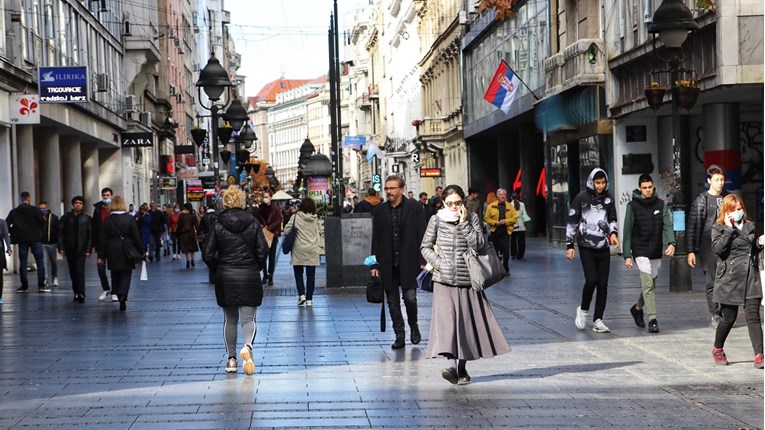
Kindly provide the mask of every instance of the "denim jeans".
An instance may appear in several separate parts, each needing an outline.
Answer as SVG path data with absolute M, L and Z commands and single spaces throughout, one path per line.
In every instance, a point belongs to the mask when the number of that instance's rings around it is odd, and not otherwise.
M 298 295 L 305 295 L 307 300 L 312 300 L 315 284 L 315 274 L 316 266 L 306 266 L 294 265 L 293 270 L 297 287 Z M 303 275 L 303 268 L 305 268 L 306 278 L 307 289 L 304 284 Z
M 38 287 L 41 288 L 45 286 L 45 270 L 44 257 L 42 247 L 42 243 L 38 241 L 39 242 L 23 243 L 18 244 L 19 252 L 19 258 L 20 264 L 19 271 L 22 288 L 26 289 L 29 287 L 27 274 L 28 268 L 28 256 L 30 248 L 31 248 L 37 267 Z

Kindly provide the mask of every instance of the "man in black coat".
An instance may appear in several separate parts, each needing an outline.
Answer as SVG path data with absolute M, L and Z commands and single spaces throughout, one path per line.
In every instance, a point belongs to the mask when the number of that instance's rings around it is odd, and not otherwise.
M 25 191 L 20 194 L 20 204 L 15 208 L 11 210 L 6 219 L 9 228 L 12 244 L 19 244 L 19 273 L 22 286 L 16 290 L 20 293 L 25 293 L 29 291 L 27 272 L 27 257 L 31 248 L 37 265 L 38 287 L 41 293 L 50 291 L 45 284 L 45 270 L 42 246 L 42 230 L 45 224 L 45 220 L 40 210 L 31 205 L 31 196 L 29 192 Z
M 100 237 L 103 231 L 103 223 L 110 213 L 109 208 L 113 193 L 111 188 L 106 187 L 101 190 L 101 200 L 94 204 L 94 210 L 92 218 L 92 246 L 94 250 L 100 240 Z M 97 269 L 102 288 L 102 292 L 98 300 L 107 300 L 118 301 L 117 296 L 110 293 L 111 289 L 106 271 L 106 265 L 105 260 L 97 260 Z
M 422 338 L 418 328 L 416 295 L 417 287 L 416 278 L 426 263 L 419 250 L 426 226 L 426 222 L 423 211 L 419 203 L 404 198 L 405 181 L 401 176 L 391 175 L 385 181 L 385 190 L 387 201 L 377 206 L 373 213 L 372 253 L 376 258 L 377 264 L 372 266 L 371 273 L 373 277 L 379 276 L 385 292 L 396 339 L 392 346 L 393 350 L 405 347 L 405 327 L 401 307 L 401 290 L 402 292 L 411 334 L 410 341 L 418 345 Z
M 83 196 L 74 196 L 71 201 L 73 210 L 63 215 L 59 224 L 58 250 L 59 254 L 66 257 L 72 284 L 72 289 L 74 296 L 73 300 L 77 303 L 85 303 L 85 266 L 86 258 L 90 257 L 92 248 L 92 218 L 84 210 L 85 201 Z

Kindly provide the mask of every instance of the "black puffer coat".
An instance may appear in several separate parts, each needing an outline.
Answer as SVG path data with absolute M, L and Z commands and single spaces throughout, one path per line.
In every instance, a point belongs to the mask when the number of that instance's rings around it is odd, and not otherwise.
M 205 238 L 203 257 L 206 264 L 215 271 L 215 288 L 217 303 L 220 307 L 237 306 L 258 306 L 262 303 L 263 291 L 260 275 L 261 268 L 265 266 L 269 248 L 258 221 L 250 214 L 239 208 L 231 208 L 221 213 Z
M 762 290 L 756 257 L 762 249 L 756 242 L 755 228 L 752 222 L 746 221 L 740 230 L 717 223 L 713 223 L 711 236 L 713 252 L 718 256 L 715 273 L 713 298 L 715 303 L 731 305 L 745 305 L 745 299 L 758 299 L 762 297 Z

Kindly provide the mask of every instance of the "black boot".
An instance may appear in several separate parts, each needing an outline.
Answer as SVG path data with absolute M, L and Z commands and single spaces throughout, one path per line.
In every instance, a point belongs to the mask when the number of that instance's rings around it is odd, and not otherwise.
M 403 334 L 399 335 L 397 333 L 395 342 L 391 345 L 391 348 L 395 350 L 396 349 L 401 349 L 405 347 L 405 337 Z
M 190 261 L 188 260 L 186 260 L 186 268 L 189 269 L 190 267 Z
M 410 339 L 412 344 L 416 345 L 420 343 L 421 341 L 421 334 L 420 332 L 417 324 L 413 324 L 415 325 L 410 325 L 411 335 Z

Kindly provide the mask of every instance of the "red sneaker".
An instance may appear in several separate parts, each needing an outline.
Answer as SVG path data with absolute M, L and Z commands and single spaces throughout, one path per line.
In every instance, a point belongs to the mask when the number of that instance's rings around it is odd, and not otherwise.
M 754 367 L 760 369 L 761 369 L 765 368 L 765 358 L 763 354 L 764 353 L 760 353 L 755 356 L 754 361 Z
M 713 355 L 714 359 L 716 365 L 726 365 L 726 367 L 729 363 L 726 355 L 723 349 L 724 348 L 719 348 L 713 347 L 712 350 Z

